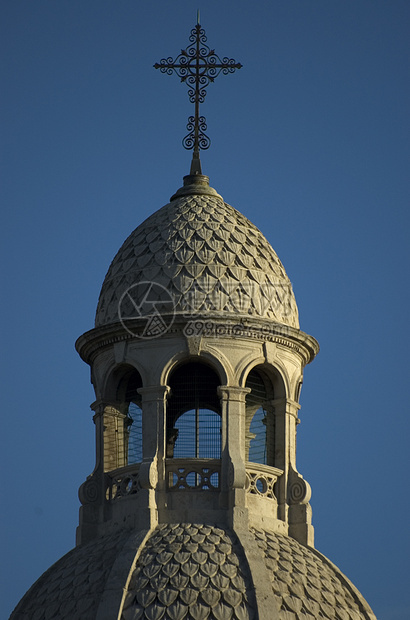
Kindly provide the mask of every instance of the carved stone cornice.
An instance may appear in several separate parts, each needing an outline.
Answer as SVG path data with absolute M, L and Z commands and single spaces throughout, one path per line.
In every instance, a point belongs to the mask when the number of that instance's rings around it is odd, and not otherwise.
M 206 315 L 197 315 L 195 319 L 179 316 L 175 317 L 172 326 L 163 337 L 183 337 L 185 341 L 195 338 L 200 340 L 202 349 L 205 340 L 225 339 L 246 340 L 264 342 L 271 342 L 287 348 L 300 356 L 304 365 L 310 363 L 319 351 L 319 345 L 315 338 L 298 329 L 266 319 L 252 319 L 236 316 L 229 313 L 210 313 Z M 131 333 L 142 334 L 145 324 L 144 320 L 134 320 L 129 322 L 130 331 L 126 330 L 120 322 L 96 328 L 86 332 L 76 340 L 76 348 L 82 359 L 88 364 L 92 364 L 96 356 L 103 350 L 112 347 L 116 342 L 128 341 L 146 343 L 146 341 Z M 157 342 L 161 342 L 161 336 L 149 341 L 151 346 Z

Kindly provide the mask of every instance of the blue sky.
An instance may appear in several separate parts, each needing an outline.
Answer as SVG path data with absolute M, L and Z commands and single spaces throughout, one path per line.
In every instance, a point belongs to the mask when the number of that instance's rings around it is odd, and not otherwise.
M 146 2 L 139 0 L 4 0 L 0 3 L 2 174 L 2 451 L 1 555 L 5 568 L 0 599 L 0 616 L 6 618 L 25 591 L 41 573 L 73 546 L 78 516 L 77 489 L 94 466 L 94 431 L 89 404 L 94 400 L 87 369 L 74 350 L 74 340 L 93 325 L 99 291 L 110 262 L 127 235 L 151 213 L 166 203 L 189 170 L 190 154 L 181 147 L 187 118 L 192 112 L 185 86 L 153 69 L 153 63 L 186 47 L 199 8 L 210 46 L 242 63 L 244 68 L 211 84 L 203 108 L 212 145 L 202 156 L 203 170 L 219 193 L 259 227 L 277 251 L 293 284 L 303 329 L 318 339 L 322 350 L 313 364 L 306 369 L 298 434 L 298 468 L 311 485 L 316 547 L 338 565 L 362 592 L 381 620 L 404 620 L 410 617 L 408 597 L 409 515 L 408 317 L 409 295 L 409 99 L 410 5 L 407 0 L 280 0 L 260 1 L 185 0 Z

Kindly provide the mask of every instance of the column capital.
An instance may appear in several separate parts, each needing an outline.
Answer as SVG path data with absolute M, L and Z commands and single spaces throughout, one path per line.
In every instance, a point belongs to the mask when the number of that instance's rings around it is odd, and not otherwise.
M 286 411 L 286 413 L 291 415 L 297 419 L 298 417 L 298 412 L 301 408 L 301 405 L 297 402 L 291 399 L 287 398 L 282 398 L 280 399 L 275 399 L 268 401 L 270 406 L 271 406 L 275 409 L 279 409 L 279 407 L 281 411 Z
M 220 386 L 216 389 L 218 389 L 218 393 L 222 400 L 227 400 L 240 402 L 244 402 L 246 395 L 252 390 L 249 388 L 244 388 L 233 386 Z
M 157 385 L 153 386 L 138 388 L 137 392 L 143 397 L 144 402 L 155 401 L 164 401 L 168 396 L 170 392 L 170 387 L 165 385 Z
M 124 412 L 121 410 L 124 408 L 124 404 L 117 401 L 98 399 L 91 404 L 90 407 L 95 413 L 95 417 L 101 415 L 105 413 L 113 415 L 124 415 Z

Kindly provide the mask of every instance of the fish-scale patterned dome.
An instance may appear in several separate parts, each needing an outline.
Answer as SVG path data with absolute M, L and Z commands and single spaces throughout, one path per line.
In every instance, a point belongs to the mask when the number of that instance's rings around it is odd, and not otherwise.
M 323 618 L 331 620 L 351 620 L 376 619 L 370 607 L 357 589 L 340 570 L 321 554 L 314 550 L 300 544 L 291 537 L 263 531 L 253 530 L 258 546 L 263 554 L 266 566 L 268 570 L 279 613 L 275 618 L 290 620 L 303 620 Z
M 114 535 L 103 537 L 86 545 L 74 549 L 64 556 L 52 566 L 38 579 L 21 600 L 12 614 L 9 620 L 94 620 L 111 572 L 115 562 L 130 535 L 129 531 L 123 531 Z
M 166 618 L 204 620 L 208 618 L 245 620 L 253 617 L 255 606 L 252 584 L 243 551 L 233 533 L 228 530 L 213 526 L 193 524 L 172 524 L 160 527 L 147 542 L 133 572 L 124 604 L 121 620 L 133 620 L 137 618 Z
M 203 313 L 222 314 L 231 313 L 238 316 L 268 318 L 298 329 L 298 312 L 290 281 L 278 256 L 261 232 L 244 216 L 226 203 L 207 183 L 207 176 L 185 177 L 186 185 L 172 198 L 171 202 L 156 212 L 135 229 L 122 246 L 111 264 L 102 287 L 96 315 L 96 327 L 119 321 L 119 307 L 124 295 L 135 285 L 142 282 L 154 282 L 165 288 L 171 296 L 174 314 L 194 315 Z
M 259 550 L 272 586 L 272 607 L 269 620 L 375 620 L 375 616 L 362 596 L 344 575 L 322 555 L 287 536 L 258 530 L 251 530 L 254 548 L 242 547 L 234 531 L 222 526 L 185 523 L 160 525 L 148 538 L 145 532 L 127 532 L 106 536 L 74 549 L 46 572 L 27 593 L 13 613 L 10 620 L 94 620 L 101 618 L 124 620 L 148 619 L 153 620 L 250 620 L 257 617 L 254 587 L 247 558 Z

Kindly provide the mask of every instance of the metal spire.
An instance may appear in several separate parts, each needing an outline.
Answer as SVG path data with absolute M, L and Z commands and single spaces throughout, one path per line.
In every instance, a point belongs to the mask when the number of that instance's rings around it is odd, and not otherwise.
M 154 67 L 169 75 L 176 73 L 188 86 L 188 93 L 190 102 L 195 104 L 195 115 L 188 118 L 187 128 L 189 133 L 183 138 L 183 147 L 189 150 L 193 148 L 193 156 L 190 174 L 202 174 L 199 151 L 208 149 L 210 145 L 210 138 L 204 133 L 207 128 L 205 116 L 200 116 L 199 109 L 199 104 L 203 103 L 205 99 L 207 86 L 221 73 L 225 74 L 232 73 L 237 69 L 241 69 L 242 65 L 227 57 L 221 59 L 215 52 L 206 45 L 207 38 L 204 29 L 200 27 L 198 10 L 196 27 L 191 30 L 189 40 L 191 44 L 174 59 L 170 57 L 161 59 L 160 63 L 155 63 Z

